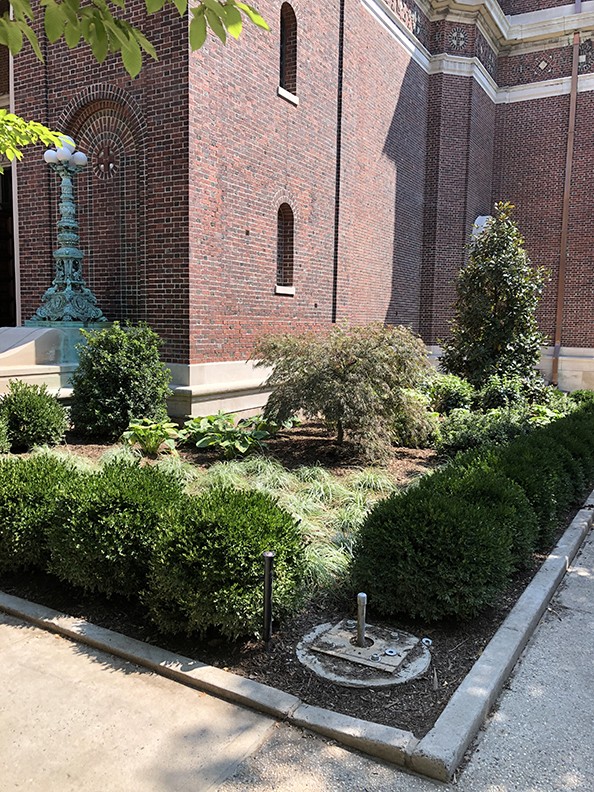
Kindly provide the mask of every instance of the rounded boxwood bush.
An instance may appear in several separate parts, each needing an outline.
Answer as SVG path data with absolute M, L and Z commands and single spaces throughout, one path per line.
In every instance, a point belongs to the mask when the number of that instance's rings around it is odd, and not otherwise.
M 429 621 L 450 617 L 469 618 L 494 601 L 507 584 L 513 569 L 522 563 L 537 531 L 536 516 L 520 487 L 484 463 L 466 469 L 452 465 L 437 473 L 426 477 L 415 487 L 384 500 L 374 508 L 361 529 L 355 548 L 352 578 L 355 589 L 368 593 L 370 608 L 385 616 L 400 614 Z
M 160 338 L 145 324 L 122 327 L 115 321 L 111 327 L 95 331 L 81 331 L 87 342 L 79 347 L 79 365 L 72 377 L 73 390 L 71 414 L 75 429 L 85 435 L 97 438 L 119 438 L 133 419 L 149 418 L 159 422 L 167 417 L 166 403 L 169 392 L 170 372 L 159 356 Z
M 29 450 L 36 445 L 55 445 L 63 439 L 67 428 L 67 414 L 56 398 L 48 393 L 46 385 L 41 386 L 28 384 L 20 380 L 10 380 L 9 391 L 0 398 L 0 414 L 6 423 L 11 449 L 15 451 Z
M 535 432 L 529 436 L 517 439 L 514 443 L 500 451 L 499 470 L 522 487 L 537 515 L 540 528 L 538 546 L 545 549 L 550 542 L 561 519 L 575 500 L 576 494 L 574 485 L 575 467 L 570 454 L 558 443 Z
M 300 530 L 295 520 L 268 495 L 260 492 L 225 489 L 212 489 L 202 496 L 190 497 L 183 503 L 179 521 L 163 534 L 154 554 L 149 583 L 144 599 L 157 626 L 167 632 L 202 633 L 213 626 L 229 639 L 261 633 L 263 619 L 263 552 L 271 550 L 276 553 L 274 564 L 274 615 L 278 618 L 292 612 L 300 602 L 304 567 L 304 550 Z
M 47 524 L 52 521 L 57 501 L 64 490 L 78 479 L 79 474 L 72 465 L 45 454 L 40 454 L 24 459 L 7 458 L 0 461 L 0 571 L 14 571 L 31 567 L 44 568 L 47 562 L 48 554 L 45 532 Z
M 175 478 L 151 466 L 140 466 L 134 462 L 117 459 L 105 466 L 101 472 L 83 475 L 62 497 L 48 530 L 48 538 L 51 555 L 48 569 L 63 580 L 91 591 L 98 591 L 107 595 L 119 594 L 131 597 L 137 596 L 145 584 L 151 552 L 158 537 L 176 518 L 179 503 L 183 496 L 180 484 Z

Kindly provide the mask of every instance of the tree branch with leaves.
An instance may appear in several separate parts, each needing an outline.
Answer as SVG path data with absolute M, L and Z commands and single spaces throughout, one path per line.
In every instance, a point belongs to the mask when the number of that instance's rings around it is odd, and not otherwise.
M 29 0 L 10 0 L 10 9 L 0 17 L 0 44 L 7 46 L 12 55 L 18 55 L 27 41 L 39 60 L 44 61 L 39 39 L 34 28 L 38 17 L 42 16 L 45 35 L 51 45 L 63 40 L 70 50 L 82 45 L 89 47 L 96 62 L 102 63 L 109 54 L 119 54 L 126 72 L 133 78 L 141 72 L 143 53 L 158 60 L 155 48 L 142 31 L 123 18 L 126 11 L 126 0 L 91 0 L 85 4 L 78 0 L 40 0 L 41 10 L 34 10 Z M 203 0 L 192 7 L 188 7 L 188 0 L 144 0 L 147 15 L 156 14 L 172 4 L 181 17 L 189 16 L 189 41 L 192 52 L 200 49 L 208 38 L 209 33 L 213 33 L 225 44 L 229 35 L 237 40 L 243 31 L 244 18 L 263 30 L 269 30 L 268 24 L 254 7 L 239 0 Z M 5 111 L 0 111 L 0 155 L 11 161 L 22 156 L 21 147 L 41 141 L 48 145 L 59 142 L 59 134 L 34 121 L 27 121 Z

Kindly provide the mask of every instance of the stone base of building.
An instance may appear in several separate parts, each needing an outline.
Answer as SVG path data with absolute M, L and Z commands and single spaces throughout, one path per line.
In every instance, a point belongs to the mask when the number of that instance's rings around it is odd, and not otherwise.
M 220 410 L 231 413 L 249 415 L 259 412 L 266 403 L 270 391 L 263 386 L 270 369 L 256 367 L 252 361 L 228 361 L 196 364 L 192 365 L 170 364 L 172 375 L 171 395 L 168 402 L 170 415 L 176 419 L 213 414 Z M 18 327 L 14 328 L 0 328 L 0 394 L 7 392 L 10 379 L 19 379 L 32 384 L 44 384 L 63 401 L 67 402 L 71 396 L 70 378 L 77 364 L 68 359 L 60 361 L 64 349 L 72 349 L 71 339 L 64 339 L 62 329 Z M 594 348 L 561 347 L 559 362 L 559 386 L 561 390 L 594 389 Z M 554 348 L 543 348 L 539 368 L 547 380 L 551 378 Z M 437 346 L 429 346 L 428 350 L 431 363 L 438 368 L 441 349 Z
M 594 348 L 561 347 L 559 356 L 558 377 L 558 386 L 562 391 L 569 392 L 581 389 L 594 390 Z M 537 368 L 546 380 L 550 382 L 552 378 L 554 347 L 544 347 L 541 351 L 541 358 Z M 430 362 L 439 369 L 439 358 L 441 354 L 441 348 L 435 344 L 428 347 Z

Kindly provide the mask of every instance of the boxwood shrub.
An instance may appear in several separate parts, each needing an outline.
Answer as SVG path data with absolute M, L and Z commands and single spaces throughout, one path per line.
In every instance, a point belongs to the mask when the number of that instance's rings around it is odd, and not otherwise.
M 45 532 L 46 526 L 53 518 L 57 501 L 63 491 L 80 476 L 72 465 L 45 454 L 40 454 L 27 458 L 6 458 L 0 461 L 0 571 L 15 571 L 32 567 L 45 567 L 48 554 Z
M 131 597 L 137 596 L 145 584 L 151 552 L 158 537 L 175 519 L 183 494 L 179 482 L 173 477 L 155 468 L 116 458 L 99 472 L 83 475 L 63 496 L 57 506 L 54 518 L 47 529 L 51 556 L 48 569 L 61 579 L 91 591 L 97 591 L 108 595 L 119 594 Z
M 274 565 L 274 611 L 277 618 L 290 613 L 300 601 L 304 564 L 304 549 L 300 530 L 295 520 L 268 495 L 260 492 L 223 489 L 214 489 L 202 496 L 190 497 L 183 503 L 179 520 L 161 535 L 153 557 L 149 582 L 144 599 L 156 624 L 163 631 L 203 632 L 212 626 L 218 628 L 223 635 L 231 639 L 246 635 L 258 635 L 262 627 L 263 551 L 272 550 L 276 553 Z
M 419 485 L 379 503 L 364 523 L 355 548 L 352 579 L 354 587 L 370 594 L 370 607 L 387 616 L 400 613 L 429 620 L 450 616 L 462 618 L 471 616 L 495 598 L 504 586 L 514 568 L 523 565 L 535 548 L 547 548 L 560 521 L 594 481 L 594 407 L 584 403 L 577 411 L 506 444 L 461 454 L 439 471 L 422 479 Z
M 353 569 L 354 587 L 368 594 L 371 607 L 384 615 L 402 614 L 431 621 L 448 617 L 469 618 L 493 602 L 509 580 L 513 569 L 523 561 L 537 531 L 536 516 L 521 488 L 485 463 L 478 462 L 466 469 L 453 463 L 440 472 L 426 477 L 415 487 L 394 495 L 378 504 L 364 523 L 357 541 Z
M 26 383 L 20 380 L 10 380 L 9 391 L 0 398 L 0 414 L 6 423 L 9 443 L 12 451 L 25 451 L 42 444 L 55 445 L 63 439 L 67 428 L 67 413 L 54 396 L 48 394 L 46 385 L 39 386 Z
M 475 394 L 475 389 L 468 381 L 453 374 L 447 374 L 445 375 L 437 375 L 431 382 L 429 389 L 429 396 L 432 409 L 441 414 L 449 415 L 453 409 L 469 409 L 472 405 Z
M 2 454 L 6 453 L 10 451 L 10 443 L 8 435 L 8 428 L 6 420 L 4 416 L 0 412 L 0 453 Z

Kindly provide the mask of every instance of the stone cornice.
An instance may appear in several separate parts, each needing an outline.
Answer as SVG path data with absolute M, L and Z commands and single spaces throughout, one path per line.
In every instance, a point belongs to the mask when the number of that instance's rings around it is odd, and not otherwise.
M 477 58 L 452 55 L 443 53 L 432 56 L 383 0 L 361 0 L 362 4 L 369 12 L 402 46 L 409 56 L 429 75 L 444 74 L 475 79 L 491 100 L 498 104 L 511 103 L 562 95 L 569 92 L 569 77 L 536 82 L 523 85 L 500 88 Z M 489 4 L 499 6 L 492 0 L 477 3 L 476 0 L 450 0 L 435 0 L 449 7 L 465 4 L 467 8 L 473 4 L 475 8 Z M 578 92 L 594 91 L 594 74 L 579 75 Z M 594 28 L 594 0 L 589 0 L 584 6 L 587 12 L 579 16 L 580 22 L 589 15 Z M 533 24 L 534 20 L 541 12 L 528 15 L 521 15 L 532 19 L 522 21 L 522 25 Z M 576 24 L 576 19 L 568 19 L 567 24 L 568 28 Z M 543 48 L 553 46 L 550 42 Z M 513 50 L 507 54 L 515 54 Z

